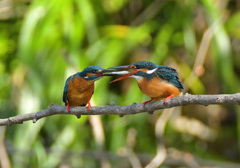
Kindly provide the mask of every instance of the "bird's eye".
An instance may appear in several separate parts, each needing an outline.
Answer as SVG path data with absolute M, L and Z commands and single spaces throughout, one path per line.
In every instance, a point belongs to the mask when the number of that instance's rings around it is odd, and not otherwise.
M 129 66 L 134 69 L 136 69 L 138 68 L 134 65 Z

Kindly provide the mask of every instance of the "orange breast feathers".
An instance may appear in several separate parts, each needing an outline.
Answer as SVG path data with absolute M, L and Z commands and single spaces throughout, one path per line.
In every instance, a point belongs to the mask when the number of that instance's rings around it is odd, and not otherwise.
M 153 78 L 153 79 L 149 81 L 145 78 L 144 78 L 140 80 L 139 79 L 138 84 L 140 89 L 143 93 L 152 98 L 152 100 L 157 100 L 171 96 L 175 97 L 183 95 L 183 93 L 179 91 L 179 89 L 170 83 L 167 82 L 159 78 Z
M 87 81 L 80 77 L 75 77 L 75 78 L 70 80 L 69 83 L 67 95 L 68 101 L 71 107 L 72 106 L 85 106 L 89 101 L 90 100 L 94 90 L 94 82 L 92 81 Z

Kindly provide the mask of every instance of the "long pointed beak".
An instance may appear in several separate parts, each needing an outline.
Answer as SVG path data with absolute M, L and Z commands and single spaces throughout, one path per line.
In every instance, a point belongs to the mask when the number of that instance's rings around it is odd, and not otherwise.
M 123 65 L 125 66 L 121 66 L 111 67 L 107 69 L 133 69 L 128 65 Z
M 125 75 L 129 74 L 129 72 L 128 71 L 124 71 L 110 70 L 104 70 L 102 75 L 100 76 L 112 76 Z
M 95 75 L 100 76 L 110 76 L 125 75 L 130 73 L 128 71 L 124 71 L 112 70 L 103 69 L 103 70 Z
M 109 71 L 109 73 L 113 72 L 117 72 L 117 70 L 109 70 L 105 69 L 101 72 L 106 73 L 108 73 Z
M 119 81 L 126 78 L 131 76 L 137 73 L 138 71 L 130 66 L 131 65 L 123 65 L 125 66 L 121 66 L 111 67 L 107 69 L 132 69 L 135 71 L 131 73 L 127 71 L 128 73 L 125 75 L 124 72 L 126 71 L 122 71 L 116 72 L 120 75 L 124 75 L 126 76 L 123 76 L 114 80 L 109 83 L 112 83 L 118 81 Z
M 130 73 L 129 73 L 126 75 L 122 77 L 116 79 L 110 82 L 111 83 L 119 81 L 131 76 L 137 73 L 139 71 L 135 70 L 134 72 Z

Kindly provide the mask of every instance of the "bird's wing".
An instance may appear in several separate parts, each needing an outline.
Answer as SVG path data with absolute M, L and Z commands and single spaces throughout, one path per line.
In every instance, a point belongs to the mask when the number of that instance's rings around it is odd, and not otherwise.
M 175 86 L 180 90 L 184 89 L 184 86 L 183 85 L 179 80 L 177 71 L 173 68 L 166 66 L 159 66 L 157 70 L 156 71 L 156 75 L 163 80 L 164 80 L 174 85 Z
M 65 83 L 63 94 L 63 101 L 65 104 L 66 106 L 68 102 L 67 97 L 67 93 L 69 85 L 69 82 L 71 78 L 72 80 L 73 76 L 72 76 L 68 77 L 68 78 Z
M 173 68 L 166 66 L 159 66 L 157 70 L 155 71 L 157 76 L 164 80 L 168 80 L 175 76 L 179 76 L 178 75 L 177 71 Z

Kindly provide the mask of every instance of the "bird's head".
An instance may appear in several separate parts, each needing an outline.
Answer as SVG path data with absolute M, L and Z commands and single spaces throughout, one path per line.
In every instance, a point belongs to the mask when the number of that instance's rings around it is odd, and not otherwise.
M 126 74 L 125 72 L 127 71 L 122 71 L 114 72 L 114 74 L 125 75 L 125 76 L 118 78 L 111 82 L 115 82 L 124 79 L 128 77 L 133 77 L 137 79 L 138 80 L 142 80 L 140 79 L 147 78 L 149 80 L 153 78 L 155 76 L 154 73 L 158 68 L 158 65 L 155 64 L 151 62 L 147 61 L 140 61 L 129 65 L 113 67 L 107 69 L 118 69 L 116 70 L 126 69 L 133 70 L 133 72 L 129 72 Z
M 114 70 L 107 70 L 99 66 L 88 66 L 90 67 L 86 67 L 83 71 L 78 74 L 85 79 L 87 81 L 95 81 L 99 79 L 104 76 L 105 76 L 111 76 L 106 74 L 106 75 L 104 74 L 107 73 L 112 73 L 116 71 Z

